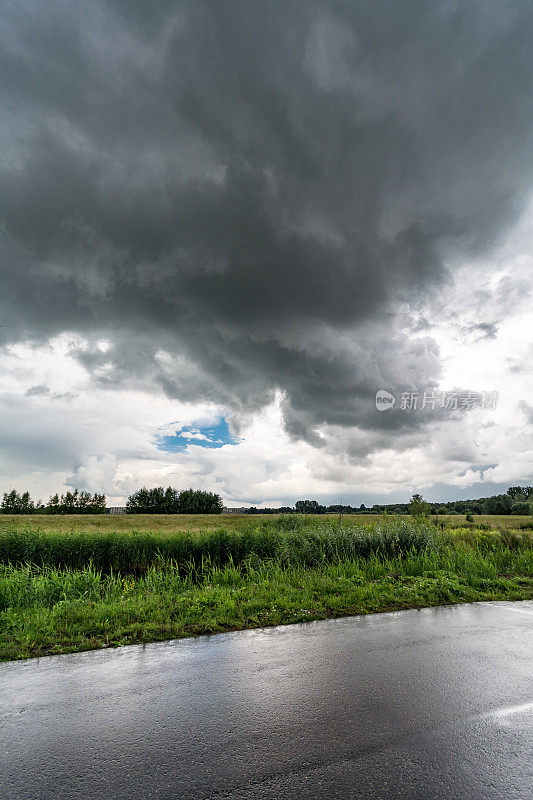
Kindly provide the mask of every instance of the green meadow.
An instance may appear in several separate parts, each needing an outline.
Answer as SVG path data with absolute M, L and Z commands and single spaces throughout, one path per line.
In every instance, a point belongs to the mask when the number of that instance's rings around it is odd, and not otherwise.
M 467 525 L 457 516 L 437 519 L 401 517 L 260 515 L 187 517 L 143 515 L 125 516 L 58 516 L 0 517 L 0 659 L 15 659 L 347 615 L 482 600 L 516 600 L 533 598 L 533 532 L 528 528 L 532 518 L 508 517 L 477 518 Z
M 226 514 L 222 515 L 196 514 L 171 515 L 163 514 L 122 514 L 118 515 L 96 514 L 50 514 L 12 515 L 0 514 L 0 532 L 8 528 L 23 528 L 27 530 L 34 530 L 69 533 L 75 531 L 97 532 L 104 531 L 136 531 L 173 533 L 179 531 L 188 531 L 192 532 L 223 527 L 230 530 L 238 529 L 251 522 L 258 524 L 264 521 L 272 521 L 278 515 L 266 514 Z M 486 525 L 495 529 L 512 529 L 533 523 L 532 516 L 500 515 L 479 515 L 473 517 L 476 525 Z M 364 525 L 374 523 L 382 519 L 382 515 L 329 515 L 308 515 L 304 518 L 309 522 L 334 519 L 344 525 Z M 436 516 L 432 515 L 430 519 L 440 521 L 449 526 L 462 526 L 466 520 L 465 515 Z M 410 519 L 407 514 L 400 519 Z

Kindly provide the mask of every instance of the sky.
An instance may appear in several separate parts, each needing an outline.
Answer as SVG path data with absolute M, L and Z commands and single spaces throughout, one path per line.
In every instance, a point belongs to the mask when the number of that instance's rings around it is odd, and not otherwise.
M 364 504 L 406 501 L 416 490 L 432 501 L 486 496 L 533 482 L 533 58 L 533 4 L 527 0 L 432 0 L 249 0 L 126 1 L 0 0 L 0 326 L 0 492 L 16 488 L 38 499 L 73 488 L 106 493 L 109 505 L 119 505 L 142 484 L 218 491 L 226 505 L 291 506 L 298 499 Z

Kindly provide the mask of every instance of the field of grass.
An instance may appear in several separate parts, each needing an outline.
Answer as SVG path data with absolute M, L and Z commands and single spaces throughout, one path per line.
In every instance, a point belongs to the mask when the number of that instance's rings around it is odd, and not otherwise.
M 254 521 L 258 523 L 275 519 L 277 515 L 227 515 L 155 515 L 150 514 L 92 515 L 0 515 L 0 531 L 14 527 L 26 529 L 69 533 L 75 531 L 99 532 L 104 531 L 126 531 L 174 533 L 178 531 L 187 531 L 210 530 L 222 527 L 228 530 L 240 529 L 244 523 Z M 512 515 L 492 516 L 474 516 L 475 523 L 488 525 L 496 529 L 515 529 L 527 523 L 533 523 L 533 517 Z M 372 524 L 382 519 L 382 515 L 343 515 L 340 520 L 343 526 L 352 525 L 355 521 L 359 524 Z M 442 516 L 432 517 L 453 526 L 459 526 L 465 523 L 465 515 Z M 305 518 L 311 521 L 339 519 L 337 515 L 310 515 Z
M 533 517 L 529 516 L 513 515 L 473 515 L 474 525 L 486 525 L 498 530 L 506 530 L 519 529 L 530 524 L 533 528 Z M 436 517 L 439 521 L 443 521 L 447 524 L 454 526 L 460 526 L 465 524 L 466 520 L 466 515 L 443 515 Z
M 179 531 L 192 531 L 219 528 L 231 529 L 239 528 L 244 519 L 250 519 L 250 515 L 178 515 L 146 514 L 132 515 L 128 514 L 112 515 L 105 514 L 69 515 L 0 515 L 0 531 L 13 527 L 37 530 L 69 533 L 73 531 L 99 532 L 104 531 L 128 531 L 173 533 Z M 265 519 L 270 515 L 257 515 L 258 518 Z
M 533 598 L 533 532 L 468 528 L 442 529 L 428 520 L 386 517 L 376 520 L 358 517 L 302 517 L 217 517 L 215 528 L 189 523 L 190 528 L 169 527 L 174 518 L 159 526 L 145 522 L 164 517 L 120 517 L 121 528 L 114 527 L 117 518 L 101 517 L 102 528 L 78 526 L 81 517 L 70 518 L 70 528 L 52 524 L 62 518 L 45 518 L 46 526 L 33 526 L 34 518 L 4 518 L 0 524 L 0 659 L 12 659 L 164 639 L 344 615 L 481 600 Z

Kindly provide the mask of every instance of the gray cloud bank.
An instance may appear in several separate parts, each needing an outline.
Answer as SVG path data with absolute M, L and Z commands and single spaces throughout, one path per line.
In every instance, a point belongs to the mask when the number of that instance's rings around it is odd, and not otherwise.
M 461 260 L 488 252 L 522 209 L 531 190 L 533 5 L 529 2 L 289 2 L 86 2 L 0 3 L 4 39 L 0 59 L 2 105 L 1 230 L 1 341 L 42 340 L 66 330 L 112 341 L 109 351 L 83 347 L 75 354 L 101 383 L 139 382 L 185 400 L 212 399 L 244 415 L 270 401 L 276 388 L 283 390 L 286 425 L 293 435 L 320 445 L 316 425 L 355 426 L 377 441 L 390 430 L 425 425 L 424 415 L 378 414 L 372 405 L 376 388 L 424 389 L 439 380 L 439 352 L 423 331 L 405 330 L 405 307 L 419 313 Z

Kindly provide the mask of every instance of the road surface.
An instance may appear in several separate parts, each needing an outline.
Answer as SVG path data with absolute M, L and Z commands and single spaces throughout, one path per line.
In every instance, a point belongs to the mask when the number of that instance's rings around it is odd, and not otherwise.
M 531 632 L 533 625 L 533 602 L 476 604 L 357 617 L 163 643 L 0 664 L 0 799 L 5 800 L 100 800 L 201 799 L 322 800 L 367 799 L 450 800 L 532 800 L 531 746 L 533 713 Z

